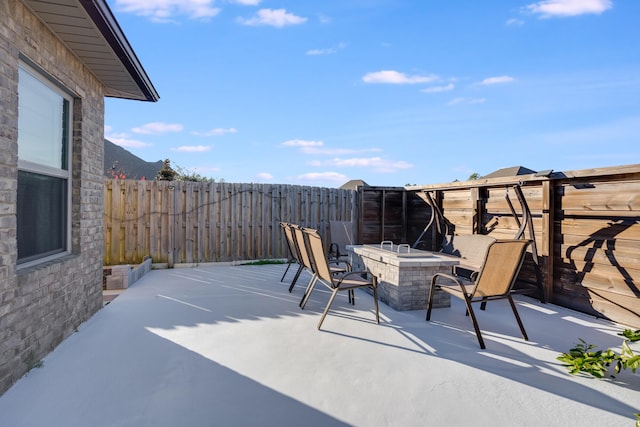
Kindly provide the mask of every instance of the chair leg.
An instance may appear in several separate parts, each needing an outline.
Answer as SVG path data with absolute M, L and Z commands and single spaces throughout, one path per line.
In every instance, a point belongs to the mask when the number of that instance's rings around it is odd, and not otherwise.
M 293 261 L 289 260 L 285 271 L 283 275 L 282 276 L 280 281 L 283 282 L 284 279 L 292 263 L 292 262 Z
M 512 308 L 514 314 L 521 331 L 524 340 L 528 342 L 528 337 L 525 330 L 522 322 L 511 295 L 508 295 L 508 299 Z
M 379 308 L 377 290 L 377 277 L 374 276 L 372 280 L 373 284 L 372 286 L 373 290 L 374 303 L 375 307 L 376 315 L 376 321 L 378 325 L 379 323 Z
M 322 324 L 339 290 L 338 288 L 335 288 L 329 300 L 320 320 L 317 326 L 317 329 L 320 330 Z
M 296 272 L 296 273 L 288 290 L 289 290 L 289 293 L 291 293 L 301 273 L 304 268 L 305 267 L 301 264 Z
M 431 283 L 428 295 L 427 306 L 426 321 L 430 320 L 433 302 L 433 297 L 435 289 L 437 286 L 435 283 L 435 278 L 433 278 L 431 282 Z
M 300 308 L 303 309 L 308 301 L 313 290 L 318 280 L 318 276 L 314 275 L 308 285 L 299 304 Z
M 485 349 L 486 347 L 482 337 L 478 323 L 475 314 L 472 309 L 471 302 L 468 298 L 469 297 L 465 297 L 465 301 L 469 315 L 471 318 L 475 331 L 481 349 Z

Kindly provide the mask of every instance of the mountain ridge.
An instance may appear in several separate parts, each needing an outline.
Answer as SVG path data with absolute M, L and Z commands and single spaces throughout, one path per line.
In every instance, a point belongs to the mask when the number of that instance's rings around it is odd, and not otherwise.
M 134 155 L 124 148 L 117 145 L 105 138 L 104 141 L 104 176 L 111 178 L 132 179 L 136 180 L 147 179 L 151 180 L 156 178 L 157 172 L 163 167 L 163 161 L 159 160 L 155 162 L 148 162 Z

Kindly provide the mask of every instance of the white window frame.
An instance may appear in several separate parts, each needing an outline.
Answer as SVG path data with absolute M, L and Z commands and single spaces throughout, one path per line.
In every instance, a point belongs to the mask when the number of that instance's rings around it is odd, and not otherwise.
M 25 61 L 19 60 L 19 67 L 24 72 L 35 78 L 49 89 L 61 97 L 68 102 L 66 145 L 66 156 L 65 163 L 68 169 L 56 168 L 18 158 L 18 170 L 40 174 L 57 178 L 61 178 L 66 180 L 66 209 L 65 246 L 63 250 L 54 254 L 40 257 L 27 261 L 21 262 L 18 259 L 17 269 L 23 269 L 69 255 L 72 251 L 72 174 L 72 155 L 73 141 L 72 137 L 73 127 L 73 111 L 74 99 L 70 91 L 52 78 L 47 75 L 44 71 L 32 65 Z M 18 128 L 18 146 L 20 143 L 20 137 Z

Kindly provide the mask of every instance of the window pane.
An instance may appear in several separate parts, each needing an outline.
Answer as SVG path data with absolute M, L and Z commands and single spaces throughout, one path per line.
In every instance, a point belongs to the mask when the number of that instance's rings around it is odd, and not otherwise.
M 67 131 L 68 102 L 60 94 L 53 90 L 21 67 L 19 67 L 19 111 L 18 156 L 20 160 L 28 161 L 60 169 L 67 169 L 66 159 Z
M 24 262 L 61 252 L 66 251 L 66 222 L 67 212 L 66 198 L 67 179 L 58 178 L 19 170 L 18 177 L 17 225 L 18 263 Z

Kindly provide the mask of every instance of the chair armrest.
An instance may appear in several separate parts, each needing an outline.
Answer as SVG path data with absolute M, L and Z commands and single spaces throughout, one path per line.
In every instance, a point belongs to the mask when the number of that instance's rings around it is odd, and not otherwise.
M 433 275 L 432 280 L 432 285 L 435 284 L 437 277 L 443 277 L 451 280 L 459 284 L 461 284 L 459 277 L 456 276 L 451 274 L 443 273 L 437 273 Z
M 328 264 L 333 264 L 337 265 L 340 264 L 344 264 L 346 265 L 346 269 L 348 272 L 351 271 L 352 266 L 351 265 L 348 260 L 327 260 Z
M 435 282 L 438 277 L 443 277 L 452 281 L 459 286 L 462 293 L 466 297 L 470 296 L 469 295 L 465 286 L 460 277 L 454 275 L 443 273 L 437 273 L 432 277 L 431 286 L 433 287 L 435 286 L 441 289 L 442 287 Z M 448 287 L 451 288 L 451 286 Z
M 346 278 L 349 276 L 357 274 L 362 275 L 370 275 L 374 277 L 376 277 L 368 271 L 348 271 L 339 278 L 338 283 L 340 283 Z

